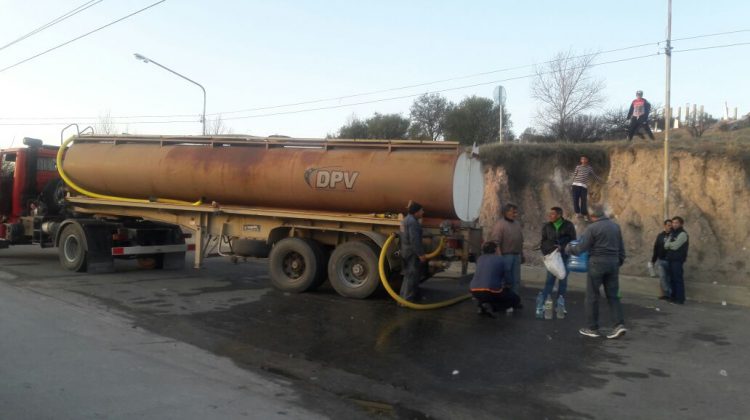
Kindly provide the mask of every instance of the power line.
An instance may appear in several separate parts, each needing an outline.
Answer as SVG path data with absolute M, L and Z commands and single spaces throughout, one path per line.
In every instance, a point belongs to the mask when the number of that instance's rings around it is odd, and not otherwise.
M 375 103 L 404 99 L 418 96 L 423 93 L 419 93 L 387 98 L 383 98 L 367 101 L 329 106 L 281 112 L 235 117 L 222 118 L 226 120 L 234 120 L 256 118 L 272 116 L 293 114 L 354 106 Z M 504 82 L 530 78 L 535 77 L 537 73 L 497 80 L 436 90 L 426 93 L 438 93 L 458 90 Z M 588 67 L 595 67 L 603 65 L 629 61 L 651 57 L 659 55 L 656 53 L 650 54 L 592 64 Z M 5 126 L 26 125 L 30 126 L 41 125 L 60 125 L 64 123 L 23 123 L 19 124 L 11 123 L 0 123 L 0 126 Z M 173 123 L 194 122 L 196 121 L 156 121 L 130 122 L 131 124 L 164 123 L 162 124 Z M 543 72 L 542 74 L 549 74 L 553 72 Z M 572 69 L 581 68 L 582 66 L 570 68 Z
M 201 122 L 201 120 L 167 120 L 163 121 L 135 121 L 123 123 L 120 124 L 162 124 L 185 123 L 190 123 Z M 67 125 L 69 122 L 47 122 L 43 123 L 0 123 L 0 126 L 54 126 Z M 85 121 L 81 122 L 79 120 L 79 124 L 96 124 L 96 122 Z
M 339 108 L 390 101 L 414 97 L 422 95 L 422 93 L 385 98 L 366 101 L 322 107 L 280 112 L 237 117 L 222 118 L 225 120 L 230 120 L 245 119 L 292 114 Z M 504 82 L 530 78 L 538 75 L 535 73 L 515 77 L 455 87 L 431 91 L 426 93 L 438 93 L 494 84 Z M 641 59 L 658 55 L 658 53 L 652 53 L 650 54 L 609 61 L 600 63 L 590 64 L 589 67 L 594 67 L 602 65 Z M 553 72 L 544 72 L 538 74 L 549 74 Z M 580 68 L 580 67 L 573 67 L 570 69 Z
M 104 0 L 91 0 L 71 10 L 47 23 L 20 37 L 0 47 L 0 51 L 1 51 L 36 34 L 57 24 L 103 1 Z
M 543 62 L 499 69 L 467 75 L 408 85 L 392 88 L 334 97 L 319 99 L 287 104 L 260 107 L 233 111 L 222 112 L 221 115 L 236 113 L 273 109 L 317 103 L 341 100 L 364 96 L 369 96 L 377 94 L 426 86 L 448 82 L 484 76 L 492 74 L 533 67 L 539 65 L 547 64 L 558 60 L 549 60 Z M 640 44 L 605 51 L 589 53 L 577 56 L 570 57 L 569 59 L 581 58 L 631 49 L 658 44 L 655 42 Z
M 557 60 L 550 60 L 542 62 L 498 69 L 467 75 L 448 78 L 426 82 L 372 91 L 334 97 L 310 100 L 284 104 L 252 108 L 240 110 L 209 113 L 205 116 L 215 116 L 245 112 L 249 112 L 290 107 L 324 102 L 337 101 L 358 97 L 409 89 L 459 80 L 467 79 L 514 70 L 522 69 L 550 63 Z M 570 59 L 582 58 L 592 56 L 628 50 L 651 45 L 657 45 L 657 42 L 650 42 L 591 53 L 570 57 Z M 109 117 L 113 119 L 158 118 L 179 118 L 192 117 L 194 114 L 170 114 L 168 115 L 149 115 L 115 116 Z M 29 119 L 40 120 L 46 120 L 59 119 L 63 120 L 80 119 L 94 119 L 98 117 L 25 117 L 6 118 L 0 117 L 0 120 L 6 119 L 19 120 Z
M 731 44 L 717 45 L 705 47 L 701 47 L 686 49 L 678 50 L 674 50 L 671 52 L 686 52 L 703 50 L 723 48 L 733 47 L 737 46 L 741 46 L 750 45 L 750 42 L 745 42 L 741 43 L 735 43 Z
M 77 37 L 51 48 L 35 55 L 4 68 L 0 69 L 0 73 L 32 60 L 53 51 L 85 37 L 122 21 L 142 12 L 162 3 L 167 0 L 160 0 L 148 6 L 100 27 Z
M 678 41 L 696 39 L 717 36 L 726 35 L 739 33 L 750 32 L 750 29 L 743 29 L 739 30 L 736 30 L 725 32 L 716 33 L 700 35 L 680 38 L 675 38 L 671 40 L 674 41 Z
M 222 117 L 226 114 L 274 109 L 332 101 L 395 91 L 476 77 L 513 70 L 522 69 L 553 62 L 557 60 L 549 60 L 544 62 L 511 67 L 421 83 L 392 88 L 335 97 L 278 105 L 260 107 L 243 110 L 219 112 L 206 114 L 208 116 L 220 116 L 226 120 L 243 119 L 292 114 L 338 108 L 403 99 L 419 96 L 423 93 L 406 95 L 345 104 L 288 111 L 237 117 Z M 427 93 L 437 93 L 457 90 L 532 77 L 535 75 L 524 75 L 522 76 L 432 91 Z M 98 117 L 18 117 L 14 118 L 0 117 L 0 120 L 94 120 Z M 149 115 L 113 116 L 112 119 L 167 118 L 184 118 L 193 117 L 195 114 L 171 114 L 167 115 Z M 654 42 L 650 42 L 571 57 L 571 59 L 587 57 L 594 55 L 605 54 L 659 44 Z M 746 32 L 750 32 L 750 28 L 732 31 L 699 35 L 674 39 L 673 41 L 694 39 Z M 736 43 L 723 45 L 680 50 L 673 50 L 673 52 L 684 52 L 744 45 L 748 43 Z M 657 53 L 594 64 L 590 66 L 595 66 L 643 58 L 661 54 Z M 138 13 L 166 0 L 162 0 L 134 13 Z M 125 122 L 134 124 L 149 123 L 145 121 Z M 162 122 L 158 121 L 154 123 L 184 122 L 176 121 Z M 21 124 L 1 124 L 5 125 L 23 125 Z M 57 123 L 49 123 L 48 125 L 57 125 Z M 35 125 L 28 122 L 26 125 Z

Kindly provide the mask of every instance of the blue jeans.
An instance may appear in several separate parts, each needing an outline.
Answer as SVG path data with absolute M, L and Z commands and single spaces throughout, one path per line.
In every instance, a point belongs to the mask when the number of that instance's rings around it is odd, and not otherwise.
M 599 326 L 599 291 L 603 285 L 609 308 L 611 322 L 613 327 L 619 324 L 624 324 L 624 318 L 619 295 L 619 262 L 617 258 L 592 258 L 589 261 L 585 302 L 586 312 L 586 320 L 590 329 L 597 330 Z
M 672 293 L 669 274 L 669 264 L 667 260 L 657 259 L 656 263 L 656 267 L 660 280 L 660 287 L 662 292 L 662 296 L 671 297 Z
M 671 296 L 674 301 L 681 303 L 685 303 L 685 293 L 683 273 L 683 261 L 668 261 L 669 273 L 669 277 L 671 285 L 672 294 Z
M 505 284 L 509 286 L 514 293 L 518 295 L 520 287 L 520 274 L 521 254 L 503 254 L 502 257 L 505 271 L 504 276 Z
M 551 273 L 548 270 L 545 285 L 543 292 L 542 301 L 544 302 L 548 296 L 552 294 L 554 288 L 556 277 Z M 566 292 L 567 288 L 567 281 L 569 273 L 566 268 L 566 274 L 564 279 L 559 280 L 558 289 L 558 296 L 564 296 Z M 567 267 L 569 256 L 565 254 L 562 258 L 565 265 Z

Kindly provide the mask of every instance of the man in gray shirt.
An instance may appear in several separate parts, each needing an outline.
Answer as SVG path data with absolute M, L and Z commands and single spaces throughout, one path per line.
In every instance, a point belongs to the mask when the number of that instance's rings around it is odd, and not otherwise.
M 566 245 L 566 252 L 573 255 L 578 255 L 584 252 L 589 252 L 589 258 L 585 304 L 587 326 L 578 330 L 581 334 L 590 337 L 600 337 L 599 326 L 599 290 L 603 285 L 607 300 L 613 328 L 606 336 L 610 338 L 617 338 L 625 334 L 627 330 L 624 325 L 624 318 L 619 295 L 619 267 L 625 262 L 625 251 L 620 226 L 606 217 L 603 205 L 597 204 L 592 206 L 591 217 L 593 221 L 580 236 L 578 244 L 574 245 L 570 244 Z
M 400 296 L 408 301 L 412 301 L 416 300 L 421 276 L 421 264 L 427 261 L 422 242 L 422 228 L 418 220 L 424 215 L 424 209 L 419 203 L 411 202 L 408 207 L 408 214 L 401 223 L 400 228 L 400 253 L 403 263 L 402 273 L 404 277 L 400 291 Z
M 505 267 L 505 275 L 506 281 L 511 285 L 511 289 L 515 294 L 519 294 L 520 284 L 520 265 L 523 261 L 523 236 L 521 224 L 516 220 L 518 216 L 518 208 L 515 204 L 509 203 L 502 207 L 502 216 L 494 225 L 489 239 L 497 244 L 499 253 L 503 258 L 503 262 Z M 519 302 L 518 309 L 522 306 Z

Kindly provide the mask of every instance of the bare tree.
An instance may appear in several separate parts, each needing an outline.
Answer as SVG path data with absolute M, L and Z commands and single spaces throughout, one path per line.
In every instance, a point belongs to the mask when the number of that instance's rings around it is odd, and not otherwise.
M 112 117 L 109 109 L 104 113 L 99 115 L 98 122 L 94 126 L 95 132 L 98 134 L 103 134 L 107 135 L 116 134 L 117 130 L 117 127 Z
M 552 60 L 535 69 L 536 75 L 532 82 L 532 97 L 541 103 L 541 107 L 537 112 L 537 120 L 545 130 L 560 140 L 566 141 L 570 140 L 566 128 L 571 120 L 586 110 L 598 107 L 604 100 L 602 93 L 605 85 L 603 81 L 595 79 L 589 73 L 596 55 L 588 54 L 577 56 L 571 51 L 557 53 Z
M 232 134 L 233 130 L 225 124 L 221 115 L 219 114 L 213 119 L 208 120 L 207 135 L 213 135 Z

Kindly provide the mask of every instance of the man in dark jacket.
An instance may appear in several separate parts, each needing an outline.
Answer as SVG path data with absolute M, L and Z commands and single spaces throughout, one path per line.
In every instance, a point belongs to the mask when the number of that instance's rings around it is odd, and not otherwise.
M 543 225 L 540 246 L 543 255 L 548 255 L 557 249 L 560 252 L 564 263 L 567 264 L 569 258 L 565 251 L 565 246 L 571 241 L 576 239 L 576 231 L 573 223 L 563 218 L 563 210 L 559 207 L 552 207 L 548 215 L 549 222 Z M 556 279 L 554 275 L 548 271 L 545 286 L 543 290 L 541 299 L 538 299 L 536 309 L 536 316 L 540 319 L 543 312 L 543 305 L 548 296 L 552 294 Z M 559 279 L 558 288 L 557 308 L 558 318 L 563 318 L 566 312 L 565 308 L 564 297 L 567 287 L 567 280 L 568 274 L 566 270 L 566 275 L 564 279 Z
M 416 299 L 421 276 L 421 263 L 425 263 L 426 259 L 422 241 L 422 229 L 419 220 L 424 214 L 424 209 L 419 203 L 411 202 L 408 207 L 408 214 L 402 221 L 400 227 L 400 253 L 403 263 L 402 274 L 403 272 L 403 280 L 400 292 L 400 296 L 407 301 L 412 301 Z
M 671 287 L 668 272 L 669 269 L 666 257 L 667 252 L 664 245 L 669 239 L 672 228 L 672 221 L 668 219 L 664 221 L 664 229 L 657 237 L 654 243 L 651 262 L 651 266 L 655 268 L 660 279 L 661 296 L 658 299 L 669 300 L 671 297 Z
M 520 301 L 520 297 L 511 290 L 512 285 L 505 276 L 504 259 L 499 255 L 497 244 L 491 241 L 483 243 L 482 250 L 482 255 L 478 258 L 474 275 L 470 283 L 470 291 L 479 304 L 480 314 L 487 316 L 494 317 L 494 313 L 498 311 L 502 311 L 519 306 Z
M 684 221 L 681 217 L 677 216 L 672 218 L 672 230 L 668 241 L 663 244 L 666 251 L 666 259 L 668 263 L 668 270 L 672 293 L 670 302 L 678 304 L 684 304 L 685 300 L 685 292 L 683 274 L 683 265 L 687 257 L 689 245 L 689 238 L 687 232 L 683 229 Z
M 638 131 L 640 127 L 643 127 L 646 132 L 649 136 L 651 140 L 655 139 L 648 123 L 648 117 L 650 112 L 651 106 L 649 102 L 643 98 L 643 92 L 639 89 L 636 93 L 636 98 L 632 102 L 627 117 L 630 123 L 628 131 L 628 141 L 631 141 L 634 134 Z M 643 138 L 643 134 L 637 133 L 642 138 Z
M 582 233 L 576 245 L 568 244 L 566 250 L 569 254 L 578 255 L 583 252 L 589 251 L 589 259 L 585 302 L 587 326 L 579 330 L 580 334 L 590 337 L 600 337 L 599 326 L 599 291 L 603 284 L 609 308 L 610 316 L 614 328 L 607 334 L 607 338 L 618 338 L 627 332 L 624 323 L 624 318 L 619 295 L 619 267 L 625 262 L 625 250 L 620 227 L 606 216 L 603 205 L 597 204 L 592 207 L 591 217 L 593 221 Z

